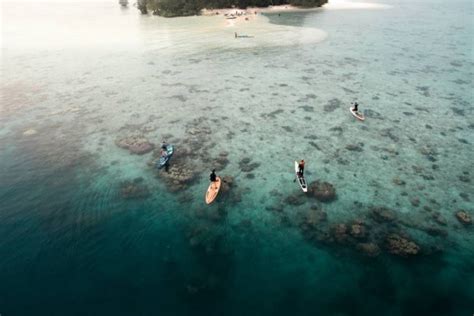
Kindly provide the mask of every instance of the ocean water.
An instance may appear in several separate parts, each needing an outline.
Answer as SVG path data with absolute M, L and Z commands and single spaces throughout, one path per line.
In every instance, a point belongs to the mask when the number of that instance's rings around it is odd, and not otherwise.
M 471 315 L 474 311 L 474 225 L 462 225 L 454 215 L 461 209 L 474 216 L 473 135 L 474 8 L 471 1 L 427 1 L 387 0 L 383 6 L 333 7 L 305 12 L 260 15 L 243 24 L 216 17 L 163 18 L 139 15 L 135 8 L 122 9 L 113 2 L 2 2 L 2 34 L 0 134 L 0 315 Z M 135 155 L 116 145 L 116 140 L 136 134 L 157 145 L 164 139 L 177 147 L 168 174 L 153 167 L 154 153 Z M 307 182 L 328 182 L 335 188 L 337 199 L 325 203 L 302 193 L 294 181 L 293 162 L 305 158 Z M 203 201 L 212 167 L 222 176 L 232 177 L 232 185 L 209 207 Z M 417 255 L 400 256 L 390 253 L 387 238 L 393 233 L 418 244 Z M 347 109 L 355 99 L 366 116 L 365 122 L 356 121 Z M 373 257 L 362 252 L 361 243 L 378 246 L 379 254 Z M 366 236 L 355 236 L 351 228 L 362 221 Z M 391 219 L 381 219 L 374 210 L 390 209 Z M 188 182 L 169 178 L 182 170 Z M 235 40 L 234 32 L 254 37 Z

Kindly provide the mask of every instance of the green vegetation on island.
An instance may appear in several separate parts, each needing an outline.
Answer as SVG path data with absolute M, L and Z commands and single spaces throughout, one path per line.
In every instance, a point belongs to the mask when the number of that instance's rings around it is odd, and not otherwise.
M 230 8 L 234 7 L 242 9 L 249 7 L 266 7 L 272 5 L 292 5 L 302 7 L 318 7 L 328 2 L 325 0 L 253 0 L 137 0 L 137 6 L 142 14 L 147 14 L 150 9 L 154 14 L 167 17 L 198 15 L 202 9 L 213 9 Z

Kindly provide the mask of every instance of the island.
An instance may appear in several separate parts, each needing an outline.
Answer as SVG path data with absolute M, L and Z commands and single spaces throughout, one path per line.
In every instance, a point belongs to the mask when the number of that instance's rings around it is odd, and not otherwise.
M 289 5 L 297 7 L 309 8 L 322 6 L 323 4 L 327 3 L 327 0 L 254 0 L 137 0 L 137 7 L 143 15 L 151 11 L 156 15 L 168 17 L 199 15 L 203 9 L 211 9 L 234 8 L 245 9 L 249 7 L 257 7 L 262 8 L 270 6 Z

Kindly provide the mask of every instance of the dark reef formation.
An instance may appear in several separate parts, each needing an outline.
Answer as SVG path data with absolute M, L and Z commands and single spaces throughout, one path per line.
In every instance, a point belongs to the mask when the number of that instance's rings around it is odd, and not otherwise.
M 148 198 L 151 194 L 147 186 L 143 183 L 143 179 L 141 178 L 137 178 L 132 181 L 126 180 L 128 181 L 123 181 L 120 185 L 120 193 L 122 198 L 127 199 L 141 199 Z
M 364 256 L 375 257 L 384 254 L 405 258 L 430 255 L 442 251 L 444 247 L 452 245 L 452 241 L 445 239 L 448 234 L 447 228 L 448 222 L 438 211 L 434 211 L 428 206 L 413 202 L 420 206 L 420 212 L 409 214 L 402 213 L 384 206 L 369 206 L 364 210 L 364 206 L 356 201 L 353 205 L 359 210 L 356 218 L 347 220 L 335 220 L 322 208 L 325 202 L 331 201 L 336 197 L 334 186 L 328 183 L 316 181 L 309 187 L 311 188 L 306 199 L 298 192 L 285 196 L 276 191 L 272 192 L 272 196 L 280 198 L 277 204 L 265 208 L 279 217 L 282 225 L 297 228 L 308 242 L 316 245 L 353 251 Z M 471 224 L 471 218 L 468 212 L 460 210 L 455 214 L 459 221 L 467 226 Z M 315 205 L 314 196 L 318 201 Z
M 148 164 L 154 171 L 156 176 L 164 180 L 167 189 L 171 192 L 182 192 L 183 196 L 178 197 L 179 201 L 184 203 L 192 201 L 193 197 L 186 193 L 186 190 L 198 180 L 203 174 L 215 169 L 217 173 L 222 179 L 222 186 L 216 204 L 223 200 L 227 203 L 234 204 L 241 201 L 242 192 L 236 184 L 233 177 L 223 174 L 223 170 L 229 164 L 228 151 L 219 151 L 214 155 L 216 143 L 209 141 L 209 135 L 212 134 L 214 124 L 204 117 L 200 117 L 187 123 L 183 139 L 176 138 L 172 135 L 163 135 L 163 138 L 174 145 L 175 150 L 167 168 L 157 169 L 156 164 L 160 157 L 161 153 L 161 148 L 154 149 Z M 243 159 L 240 164 L 244 172 L 250 172 L 256 168 L 261 164 L 251 162 L 250 159 Z M 249 173 L 246 178 L 250 178 L 255 175 Z
M 336 191 L 333 185 L 327 182 L 315 181 L 308 185 L 308 194 L 313 197 L 322 202 L 330 202 L 335 200 L 336 198 Z
M 260 165 L 260 163 L 256 162 L 251 162 L 251 159 L 249 158 L 243 158 L 239 163 L 240 170 L 243 172 L 250 172 L 259 167 Z
M 398 255 L 404 257 L 406 257 L 419 254 L 420 247 L 414 242 L 406 238 L 402 237 L 397 234 L 391 234 L 386 237 L 386 247 L 388 252 L 392 254 Z
M 472 222 L 469 211 L 457 210 L 450 219 L 440 214 L 440 204 L 433 200 L 426 200 L 423 195 L 414 193 L 409 177 L 401 175 L 393 178 L 391 182 L 404 198 L 417 212 L 404 213 L 397 208 L 401 206 L 398 202 L 392 208 L 376 205 L 366 205 L 354 200 L 355 217 L 334 219 L 323 207 L 337 199 L 336 188 L 334 184 L 319 179 L 309 184 L 307 195 L 296 189 L 291 193 L 286 195 L 274 189 L 269 195 L 277 202 L 273 205 L 264 206 L 277 218 L 280 225 L 298 229 L 306 241 L 312 244 L 329 248 L 333 251 L 355 252 L 364 257 L 395 256 L 406 259 L 412 257 L 429 255 L 442 251 L 444 247 L 452 245 L 452 241 L 446 239 L 450 227 L 468 229 Z M 215 168 L 222 179 L 221 193 L 215 203 L 208 207 L 191 208 L 187 211 L 195 224 L 188 231 L 190 246 L 212 257 L 215 238 L 219 233 L 219 226 L 226 222 L 227 214 L 227 206 L 235 207 L 242 200 L 242 196 L 248 188 L 240 188 L 233 177 L 225 175 L 225 168 L 230 163 L 228 151 L 222 151 L 210 136 L 220 127 L 217 121 L 202 116 L 185 123 L 184 133 L 178 138 L 172 135 L 160 135 L 161 139 L 165 139 L 174 145 L 176 150 L 167 169 L 156 170 L 155 165 L 161 151 L 152 145 L 149 131 L 135 126 L 126 126 L 124 136 L 117 139 L 116 144 L 138 155 L 153 150 L 149 164 L 166 184 L 167 189 L 172 192 L 181 192 L 178 196 L 178 201 L 186 206 L 193 202 L 195 196 L 188 194 L 190 187 L 204 174 Z M 433 180 L 435 167 L 432 163 L 442 158 L 435 145 L 425 144 L 417 150 L 429 166 L 422 164 L 407 167 L 413 174 L 427 180 Z M 331 158 L 336 162 L 344 165 L 349 164 L 340 155 L 346 151 L 353 155 L 358 155 L 364 151 L 381 151 L 390 159 L 399 155 L 399 151 L 389 147 L 365 145 L 360 142 L 349 144 L 337 150 Z M 261 176 L 259 169 L 262 163 L 252 156 L 245 157 L 238 159 L 238 169 L 242 172 L 241 179 L 253 179 Z M 127 181 L 121 184 L 121 196 L 126 199 L 146 198 L 150 194 L 146 186 L 139 181 Z M 204 281 L 204 285 L 200 282 L 189 284 L 188 295 L 194 296 L 201 292 L 206 292 L 209 285 Z M 397 142 L 401 139 L 396 130 L 384 128 L 380 132 L 380 136 L 391 142 Z M 234 224 L 233 228 L 240 230 L 251 230 L 253 225 L 250 219 L 240 219 L 240 224 Z M 461 183 L 471 183 L 469 171 L 461 170 L 456 176 Z M 326 111 L 330 112 L 341 107 L 340 101 L 334 98 L 326 106 Z M 344 129 L 339 126 L 330 129 L 335 137 L 344 137 Z M 283 111 L 275 111 L 264 115 L 271 119 Z M 309 135 L 304 139 L 319 141 L 321 136 Z M 458 195 L 466 201 L 470 198 L 465 192 Z M 424 186 L 418 185 L 417 190 L 423 190 Z M 235 135 L 228 134 L 228 140 Z M 452 223 L 457 221 L 463 225 Z
M 394 212 L 386 208 L 372 207 L 365 218 L 361 218 L 347 222 L 340 222 L 332 223 L 327 220 L 327 215 L 324 211 L 312 209 L 300 219 L 298 226 L 306 239 L 311 242 L 321 243 L 327 245 L 338 244 L 352 249 L 370 257 L 376 257 L 384 251 L 389 254 L 396 255 L 402 257 L 408 257 L 420 254 L 422 248 L 415 242 L 409 236 L 399 224 L 395 223 L 396 219 Z
M 470 214 L 465 211 L 461 210 L 460 210 L 455 213 L 456 218 L 464 225 L 470 225 L 472 224 L 472 220 Z
M 163 179 L 167 182 L 167 186 L 171 192 L 178 192 L 183 190 L 187 185 L 192 183 L 196 179 L 197 175 L 193 169 L 185 164 L 179 161 L 174 161 L 169 168 L 168 171 L 160 173 Z
M 122 137 L 116 139 L 115 143 L 118 147 L 129 150 L 133 154 L 142 155 L 151 152 L 154 148 L 154 144 L 149 142 L 147 138 L 140 134 L 132 134 L 134 135 L 129 135 Z

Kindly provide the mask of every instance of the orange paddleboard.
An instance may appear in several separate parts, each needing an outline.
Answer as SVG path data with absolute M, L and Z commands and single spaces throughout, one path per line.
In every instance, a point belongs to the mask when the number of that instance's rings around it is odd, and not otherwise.
M 206 204 L 209 204 L 213 202 L 216 198 L 220 189 L 221 184 L 221 180 L 220 177 L 216 177 L 216 181 L 211 183 L 209 186 L 207 191 L 205 197 Z

